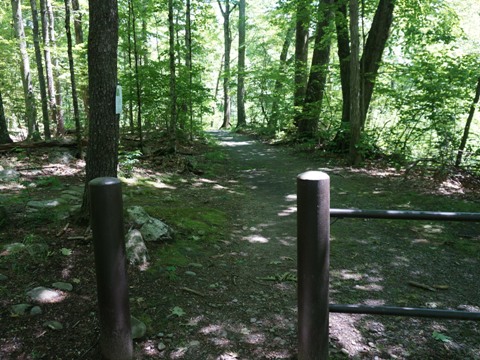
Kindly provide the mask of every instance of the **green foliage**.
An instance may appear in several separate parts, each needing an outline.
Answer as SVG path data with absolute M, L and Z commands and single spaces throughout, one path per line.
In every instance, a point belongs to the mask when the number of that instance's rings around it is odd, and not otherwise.
M 128 178 L 132 176 L 135 167 L 140 161 L 142 154 L 140 150 L 136 150 L 130 151 L 121 150 L 119 153 L 119 159 L 118 157 L 119 165 L 119 172 L 121 176 Z

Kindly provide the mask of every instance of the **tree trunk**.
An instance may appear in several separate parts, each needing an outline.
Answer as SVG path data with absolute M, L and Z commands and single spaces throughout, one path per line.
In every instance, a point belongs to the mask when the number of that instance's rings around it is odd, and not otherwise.
M 77 0 L 72 0 L 72 7 L 74 14 L 73 18 L 74 18 L 75 41 L 76 44 L 82 44 L 84 41 L 84 36 L 82 26 L 82 15 L 80 9 L 79 1 Z
M 48 17 L 48 30 L 49 42 L 53 49 L 54 56 L 53 65 L 53 74 L 55 85 L 55 91 L 56 89 L 55 98 L 56 111 L 55 113 L 56 117 L 55 122 L 57 127 L 56 132 L 57 136 L 63 136 L 65 131 L 64 124 L 63 108 L 62 107 L 63 103 L 63 99 L 61 86 L 60 79 L 60 71 L 59 58 L 57 52 L 56 42 L 55 27 L 54 25 L 55 21 L 53 9 L 52 5 L 51 0 L 46 0 L 47 13 Z
M 90 110 L 89 129 L 89 140 L 87 149 L 86 170 L 86 184 L 82 206 L 82 216 L 89 218 L 89 195 L 88 184 L 90 180 L 99 177 L 117 177 L 119 132 L 119 125 L 118 116 L 115 112 L 115 98 L 117 82 L 118 17 L 117 0 L 89 0 L 89 9 L 88 66 Z
M 176 75 L 175 52 L 175 30 L 174 23 L 173 4 L 173 0 L 168 0 L 168 10 L 169 32 L 169 57 L 170 77 L 169 81 L 170 93 L 170 129 L 172 138 L 171 143 L 174 152 L 176 152 L 176 140 L 177 118 L 177 105 L 176 82 Z
M 361 101 L 361 127 L 365 125 L 366 118 L 373 92 L 375 82 L 381 62 L 384 49 L 389 36 L 390 29 L 393 19 L 393 13 L 395 0 L 380 0 L 375 14 L 363 52 L 361 61 L 362 65 L 362 72 L 361 76 L 363 93 Z
M 41 17 L 42 29 L 42 33 L 44 53 L 44 57 L 46 74 L 49 103 L 50 113 L 52 118 L 52 123 L 57 124 L 57 116 L 56 95 L 51 56 L 50 40 L 49 31 L 49 22 L 47 10 L 47 5 L 46 0 L 40 0 Z
M 128 47 L 127 52 L 128 64 L 129 72 L 128 70 L 129 81 L 130 85 L 134 83 L 134 75 L 132 55 L 132 34 L 131 36 L 132 30 L 132 17 L 131 0 L 128 0 L 128 7 L 127 30 L 127 45 Z M 128 115 L 128 117 L 130 132 L 133 136 L 135 132 L 134 118 L 133 113 L 133 109 L 134 89 L 131 85 L 129 88 Z
M 468 139 L 471 123 L 472 123 L 476 107 L 480 99 L 480 76 L 477 83 L 476 92 L 473 102 L 470 107 L 469 114 L 465 126 L 463 134 L 457 155 L 456 159 L 455 166 L 459 167 L 462 161 L 462 159 Z
M 357 166 L 361 159 L 358 147 L 360 139 L 361 129 L 360 95 L 360 77 L 359 54 L 360 50 L 359 41 L 359 30 L 358 21 L 359 15 L 358 0 L 350 0 L 349 4 L 350 16 L 351 53 L 350 56 L 350 133 L 350 163 Z
M 139 55 L 137 38 L 136 25 L 136 14 L 134 6 L 133 1 L 129 1 L 132 17 L 132 25 L 133 41 L 133 45 L 135 68 L 136 89 L 137 111 L 137 128 L 139 139 L 139 147 L 142 152 L 143 150 L 143 140 L 142 117 L 142 107 L 141 88 L 139 74 Z
M 245 42 L 246 32 L 246 13 L 245 15 L 246 7 L 246 0 L 239 0 L 239 21 L 238 28 L 239 34 L 238 57 L 238 72 L 237 95 L 237 127 L 241 127 L 246 125 L 245 102 L 245 68 L 246 46 Z
M 21 7 L 21 0 L 11 0 L 12 8 L 13 20 L 16 38 L 18 39 L 18 44 L 20 53 L 21 61 L 20 67 L 24 94 L 25 106 L 25 114 L 28 132 L 27 136 L 29 139 L 38 140 L 39 138 L 38 127 L 36 121 L 36 108 L 32 82 L 32 77 L 26 43 Z
M 350 120 L 350 43 L 348 27 L 349 27 L 347 17 L 347 9 L 345 0 L 335 0 L 336 6 L 335 20 L 337 36 L 337 43 L 341 82 L 342 94 L 342 129 L 348 128 Z
M 67 40 L 67 50 L 69 65 L 71 83 L 72 99 L 73 106 L 74 112 L 74 117 L 76 132 L 76 136 L 78 147 L 78 156 L 81 157 L 82 155 L 81 138 L 81 129 L 79 109 L 78 102 L 78 97 L 77 93 L 75 73 L 72 46 L 72 39 L 70 25 L 70 7 L 69 0 L 64 0 L 65 6 L 65 25 Z
M 0 144 L 14 143 L 13 142 L 9 135 L 7 123 L 3 104 L 2 94 L 0 91 Z
M 306 92 L 306 88 L 308 77 L 308 70 L 307 66 L 308 56 L 308 44 L 310 19 L 309 6 L 310 2 L 306 0 L 298 0 L 296 12 L 296 29 L 295 52 L 295 79 L 294 100 L 295 116 L 294 123 L 298 128 L 301 116 L 301 109 L 303 106 Z
M 309 79 L 307 86 L 302 116 L 299 123 L 298 132 L 300 138 L 312 138 L 316 135 L 322 104 L 324 94 L 330 56 L 330 42 L 331 37 L 329 30 L 332 18 L 332 6 L 333 0 L 322 0 L 319 4 L 316 36 Z
M 84 44 L 84 35 L 82 27 L 82 15 L 80 7 L 78 0 L 72 0 L 72 8 L 74 12 L 74 21 L 75 37 L 75 41 L 76 45 Z M 82 100 L 83 105 L 85 114 L 85 118 L 88 119 L 89 107 L 88 94 L 88 90 L 86 84 L 80 84 L 79 88 L 80 90 L 80 96 Z
M 51 136 L 48 109 L 48 100 L 46 88 L 46 85 L 43 67 L 43 61 L 40 47 L 39 36 L 39 31 L 38 14 L 36 0 L 30 0 L 32 14 L 33 30 L 33 34 L 35 53 L 37 69 L 40 89 L 41 98 L 42 116 L 44 128 L 44 134 L 45 140 L 50 140 Z
M 191 15 L 191 0 L 186 0 L 186 11 L 185 18 L 186 16 L 185 35 L 185 41 L 186 53 L 185 64 L 188 74 L 188 85 L 189 83 L 188 92 L 188 107 L 187 111 L 189 119 L 190 131 L 190 140 L 193 141 L 193 111 L 192 88 L 193 84 L 192 59 L 192 38 Z
M 277 77 L 274 87 L 273 100 L 272 104 L 271 115 L 268 122 L 268 126 L 270 131 L 274 132 L 277 130 L 279 113 L 279 95 L 283 86 L 282 81 Z M 283 76 L 286 69 L 288 52 L 295 30 L 295 24 L 291 24 L 293 25 L 288 28 L 286 35 L 282 48 L 279 60 L 279 67 L 278 72 L 279 76 Z
M 230 15 L 234 8 L 230 9 L 230 4 L 229 0 L 225 0 L 225 10 L 222 6 L 220 0 L 217 0 L 219 7 L 223 17 L 224 43 L 224 73 L 223 80 L 224 102 L 224 113 L 223 122 L 220 128 L 229 128 L 230 126 L 231 104 L 229 91 L 230 71 L 230 59 L 231 43 L 230 24 Z

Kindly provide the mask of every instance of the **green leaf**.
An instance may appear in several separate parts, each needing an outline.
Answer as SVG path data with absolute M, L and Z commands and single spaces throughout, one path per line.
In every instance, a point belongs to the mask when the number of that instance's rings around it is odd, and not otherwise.
M 71 255 L 73 251 L 71 249 L 67 248 L 63 248 L 59 251 L 61 251 L 62 255 L 66 256 L 70 256 Z
M 178 307 L 174 307 L 171 312 L 171 315 L 176 315 L 174 316 L 180 317 L 186 314 L 184 310 L 182 308 Z
M 435 331 L 432 333 L 432 337 L 436 340 L 443 342 L 450 342 L 452 339 L 449 337 L 441 333 Z

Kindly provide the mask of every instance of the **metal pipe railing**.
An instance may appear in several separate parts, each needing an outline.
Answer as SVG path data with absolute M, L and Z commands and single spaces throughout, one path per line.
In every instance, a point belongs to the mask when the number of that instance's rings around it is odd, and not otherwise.
M 361 218 L 384 219 L 416 220 L 456 221 L 475 222 L 480 222 L 480 213 L 458 212 L 444 212 L 422 211 L 411 211 L 389 210 L 370 210 L 348 209 L 338 209 L 332 208 L 330 211 L 330 216 L 338 218 Z

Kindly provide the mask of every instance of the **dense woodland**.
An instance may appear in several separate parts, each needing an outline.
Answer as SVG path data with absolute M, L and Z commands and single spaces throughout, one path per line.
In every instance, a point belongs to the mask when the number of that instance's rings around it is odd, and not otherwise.
M 122 86 L 123 108 L 120 117 L 120 136 L 113 135 L 114 143 L 127 136 L 136 140 L 138 151 L 145 153 L 144 141 L 155 136 L 168 143 L 173 153 L 178 143 L 189 141 L 206 128 L 246 129 L 270 138 L 299 142 L 307 148 L 343 153 L 351 164 L 360 164 L 364 158 L 380 157 L 400 166 L 414 162 L 424 162 L 442 169 L 462 168 L 479 172 L 480 121 L 475 112 L 480 92 L 480 37 L 477 26 L 480 21 L 480 5 L 477 1 L 443 0 L 349 0 L 270 0 L 257 2 L 241 0 L 193 1 L 172 0 L 161 2 L 136 0 L 106 1 L 104 5 L 79 0 L 1 1 L 0 12 L 0 143 L 49 140 L 73 132 L 79 145 L 84 138 L 94 145 L 103 141 L 110 130 L 104 116 L 115 119 L 113 87 L 117 82 Z M 99 84 L 110 80 L 106 103 Z M 87 159 L 99 154 L 99 148 L 87 151 Z M 117 153 L 115 145 L 107 156 Z

